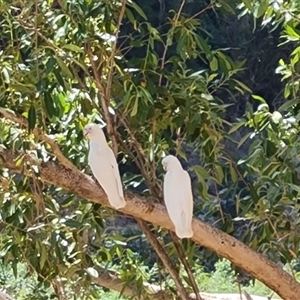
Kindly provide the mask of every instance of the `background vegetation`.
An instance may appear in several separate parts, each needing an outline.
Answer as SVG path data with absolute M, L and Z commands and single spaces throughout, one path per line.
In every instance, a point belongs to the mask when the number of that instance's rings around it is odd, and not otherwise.
M 120 280 L 130 286 L 134 285 L 137 295 L 143 294 L 145 282 L 161 285 L 173 296 L 178 288 L 144 228 L 132 217 L 81 197 L 43 179 L 42 167 L 60 164 L 71 170 L 76 168 L 90 175 L 87 159 L 87 141 L 83 139 L 82 129 L 89 121 L 106 125 L 106 134 L 117 157 L 125 188 L 152 203 L 162 203 L 162 157 L 169 153 L 176 154 L 192 177 L 196 217 L 236 238 L 257 252 L 264 255 L 281 267 L 285 266 L 296 280 L 299 269 L 299 146 L 299 101 L 300 9 L 298 1 L 249 0 L 215 1 L 194 0 L 188 1 L 155 0 L 117 1 L 44 1 L 0 1 L 0 112 L 2 116 L 0 127 L 1 161 L 0 216 L 1 232 L 0 255 L 4 270 L 2 282 L 12 295 L 23 299 L 96 299 L 106 291 L 96 283 L 91 274 L 114 271 Z M 193 240 L 179 242 L 201 291 L 215 292 L 218 280 L 234 278 L 231 272 L 219 276 L 222 265 L 218 253 L 204 248 Z M 193 292 L 191 280 L 182 265 L 182 255 L 177 254 L 176 240 L 165 229 L 155 225 L 149 227 L 166 252 L 188 292 Z M 231 265 L 241 284 L 247 286 L 252 279 L 246 271 Z M 24 283 L 31 293 L 22 296 Z M 260 286 L 256 284 L 252 294 L 259 294 Z M 10 280 L 12 273 L 17 278 L 15 283 Z M 204 274 L 215 271 L 212 276 Z

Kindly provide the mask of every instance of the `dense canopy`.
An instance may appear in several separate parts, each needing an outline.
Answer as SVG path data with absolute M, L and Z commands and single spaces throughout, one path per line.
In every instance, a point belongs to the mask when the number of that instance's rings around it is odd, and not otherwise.
M 199 289 L 195 275 L 201 267 L 211 271 L 219 257 L 227 258 L 245 286 L 252 278 L 261 281 L 283 299 L 298 300 L 300 295 L 299 270 L 299 219 L 300 170 L 299 107 L 300 3 L 296 1 L 242 0 L 224 1 L 188 0 L 133 0 L 19 1 L 0 0 L 0 182 L 0 204 L 0 250 L 1 266 L 12 269 L 15 277 L 20 278 L 21 271 L 34 282 L 34 291 L 25 299 L 99 299 L 109 289 L 137 299 L 208 299 Z M 164 173 L 161 162 L 167 154 L 176 155 L 191 176 L 194 201 L 193 238 L 179 240 L 174 233 L 174 227 L 166 212 L 162 192 Z M 117 159 L 127 202 L 126 207 L 117 211 L 110 206 L 105 193 L 93 177 L 87 160 L 88 142 L 83 135 L 83 127 L 90 122 L 103 125 L 107 140 Z M 9 294 L 17 296 L 17 290 L 8 290 Z

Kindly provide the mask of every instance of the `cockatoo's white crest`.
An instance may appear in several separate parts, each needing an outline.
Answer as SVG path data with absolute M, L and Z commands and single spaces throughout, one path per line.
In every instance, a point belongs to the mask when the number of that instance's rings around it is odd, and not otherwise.
M 188 173 L 184 171 L 179 161 L 176 157 L 172 155 L 167 155 L 162 161 L 163 168 L 167 172 L 164 178 L 164 198 L 167 209 L 169 216 L 175 227 L 175 232 L 179 238 L 189 238 L 193 236 L 192 224 L 193 210 L 193 198 L 191 186 L 191 181 Z
M 125 207 L 126 203 L 124 197 L 122 184 L 116 159 L 112 150 L 107 144 L 105 136 L 102 130 L 99 125 L 93 124 L 87 124 L 84 128 L 83 132 L 84 136 L 90 140 L 90 148 L 88 157 L 88 161 L 92 171 L 97 180 L 104 190 L 108 197 L 110 204 L 117 209 Z

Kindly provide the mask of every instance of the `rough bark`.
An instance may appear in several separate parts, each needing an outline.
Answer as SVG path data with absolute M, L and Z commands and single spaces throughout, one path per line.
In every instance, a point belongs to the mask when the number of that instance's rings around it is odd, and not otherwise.
M 265 284 L 285 300 L 298 300 L 300 293 L 300 285 L 294 278 L 268 259 L 252 250 L 241 242 L 221 231 L 195 218 L 193 220 L 193 227 L 194 235 L 192 239 L 198 244 L 203 246 L 215 252 L 219 255 L 228 259 L 234 264 L 239 267 Z M 106 196 L 103 190 L 88 176 L 78 171 L 64 167 L 53 162 L 42 162 L 39 167 L 40 175 L 40 179 L 44 182 L 60 187 L 87 200 L 110 207 Z M 126 204 L 125 208 L 119 210 L 124 213 L 162 227 L 166 229 L 174 231 L 173 225 L 167 214 L 165 207 L 161 204 L 152 202 L 140 196 L 129 192 L 125 193 Z M 2 166 L 17 172 L 22 172 L 22 166 L 16 166 L 15 163 L 19 153 L 14 153 L 5 149 L 0 149 L 0 155 L 2 159 Z M 26 161 L 31 160 L 34 164 L 34 158 L 27 154 Z

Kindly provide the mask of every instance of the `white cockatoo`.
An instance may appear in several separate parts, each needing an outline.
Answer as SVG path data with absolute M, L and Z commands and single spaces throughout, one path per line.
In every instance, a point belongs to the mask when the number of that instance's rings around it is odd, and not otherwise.
M 191 238 L 193 235 L 192 225 L 193 209 L 193 198 L 191 184 L 191 180 L 189 174 L 185 171 L 183 169 L 179 161 L 176 157 L 172 155 L 167 155 L 162 161 L 163 168 L 166 172 L 164 179 L 164 199 L 169 216 L 175 227 L 176 235 L 180 238 Z
M 83 132 L 85 137 L 89 138 L 89 144 L 90 146 L 88 158 L 88 162 L 95 177 L 104 190 L 108 197 L 109 202 L 114 208 L 119 209 L 125 207 L 126 203 L 124 198 L 123 189 L 117 162 L 113 152 L 111 148 L 107 144 L 105 136 L 102 129 L 98 125 L 94 124 L 87 124 L 84 128 Z

